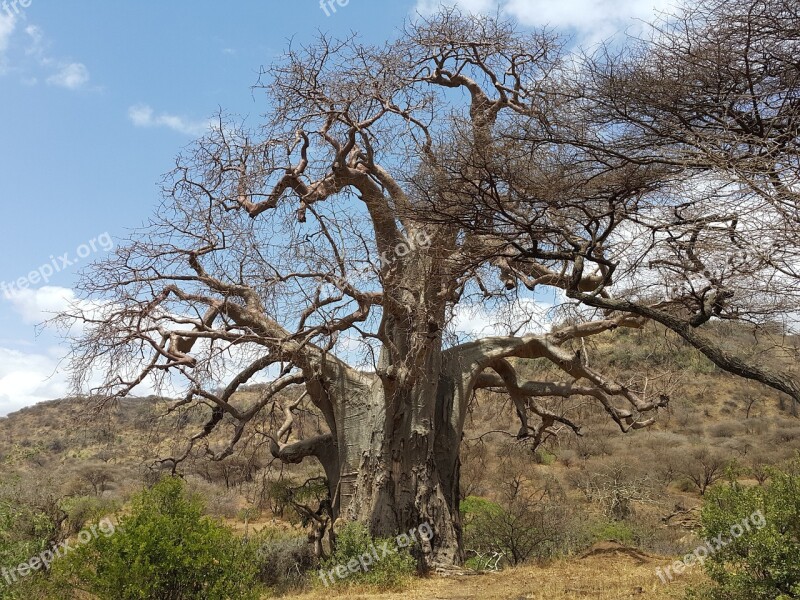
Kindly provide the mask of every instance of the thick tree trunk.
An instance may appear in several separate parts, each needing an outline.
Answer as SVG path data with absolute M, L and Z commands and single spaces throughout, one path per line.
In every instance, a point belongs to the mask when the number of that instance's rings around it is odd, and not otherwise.
M 341 394 L 336 411 L 339 470 L 338 485 L 332 487 L 333 503 L 337 517 L 346 520 L 357 520 L 368 524 L 373 536 L 392 537 L 428 523 L 433 532 L 432 540 L 422 540 L 415 550 L 422 566 L 427 568 L 450 567 L 463 563 L 459 506 L 459 450 L 462 434 L 465 395 L 459 373 L 443 368 L 441 350 L 435 348 L 426 362 L 425 373 L 412 377 L 413 383 L 387 399 L 385 389 L 393 389 L 376 375 L 363 374 L 363 381 L 342 381 L 338 389 Z
M 372 413 L 361 413 L 365 418 L 360 427 L 351 429 L 342 467 L 340 490 L 341 513 L 345 518 L 369 523 L 372 534 L 379 536 L 393 536 L 428 523 L 435 534 L 430 541 L 421 540 L 423 545 L 418 549 L 421 560 L 428 566 L 451 566 L 462 562 L 459 508 L 459 445 L 461 434 L 452 424 L 453 387 L 442 377 L 436 386 L 423 383 L 424 390 L 415 390 L 413 405 L 424 410 L 403 410 L 392 415 L 383 409 L 383 398 L 377 398 Z M 361 450 L 358 454 L 352 452 L 356 446 Z

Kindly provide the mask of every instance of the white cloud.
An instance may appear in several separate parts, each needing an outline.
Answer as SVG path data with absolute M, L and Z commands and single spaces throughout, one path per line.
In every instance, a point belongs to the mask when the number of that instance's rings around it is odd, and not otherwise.
M 56 286 L 45 286 L 37 289 L 28 289 L 16 291 L 8 297 L 13 309 L 20 315 L 23 323 L 35 325 L 53 317 L 57 313 L 67 309 L 77 300 L 74 291 L 70 289 Z
M 128 113 L 128 117 L 135 126 L 140 127 L 164 127 L 180 133 L 193 136 L 197 136 L 201 135 L 207 131 L 209 127 L 209 121 L 193 121 L 183 117 L 166 113 L 162 113 L 156 114 L 153 108 L 145 104 L 137 104 L 129 108 Z
M 30 25 L 25 28 L 25 32 L 29 39 L 29 44 L 25 52 L 26 54 L 41 57 L 43 56 L 46 45 L 43 32 L 40 27 L 34 25 Z
M 15 349 L 0 345 L 0 416 L 42 401 L 55 399 L 66 395 L 68 388 L 68 376 L 60 366 L 61 359 L 66 353 L 65 348 L 54 343 L 47 345 L 58 340 L 45 342 L 43 338 L 51 338 L 47 336 L 38 337 L 35 344 L 18 343 L 12 340 L 3 340 L 4 344 L 11 343 L 19 347 Z M 36 325 L 52 317 L 54 313 L 65 309 L 77 298 L 71 289 L 53 286 L 47 286 L 37 289 L 20 290 L 6 298 L 12 309 L 20 318 L 23 323 L 29 325 Z M 21 350 L 19 346 L 28 346 Z
M 39 402 L 63 397 L 70 394 L 68 364 L 64 360 L 69 350 L 59 335 L 50 328 L 39 328 L 35 343 L 8 339 L 0 340 L 0 416 Z M 89 302 L 78 299 L 72 289 L 55 286 L 45 286 L 37 289 L 18 290 L 5 298 L 24 325 L 37 326 L 74 306 L 87 311 L 92 318 L 98 318 L 108 306 L 98 302 Z M 137 388 L 137 392 L 143 396 L 152 392 L 152 386 L 147 382 Z M 68 331 L 69 335 L 79 335 L 83 329 L 82 323 L 74 323 Z M 101 373 L 90 376 L 90 385 L 99 385 Z
M 73 63 L 61 65 L 57 72 L 47 79 L 47 83 L 72 90 L 76 90 L 85 86 L 88 82 L 90 78 L 89 72 L 86 66 L 81 63 Z
M 577 32 L 578 42 L 584 45 L 590 45 L 608 38 L 619 32 L 628 30 L 634 33 L 641 30 L 644 22 L 651 21 L 659 11 L 667 11 L 676 4 L 675 0 L 473 0 L 417 0 L 416 10 L 423 14 L 430 14 L 442 5 L 457 5 L 464 10 L 473 13 L 494 13 L 498 10 L 519 20 L 522 24 L 535 27 L 548 25 L 563 31 L 569 30 Z
M 459 304 L 454 308 L 453 320 L 450 326 L 460 338 L 475 339 L 490 336 L 524 335 L 548 331 L 551 320 L 549 313 L 554 305 L 529 298 L 520 298 L 514 301 L 495 308 L 489 308 L 483 304 Z
M 59 361 L 54 352 L 48 353 L 24 352 L 0 347 L 0 417 L 26 406 L 64 396 L 68 387 L 66 374 L 58 368 Z
M 13 15 L 5 13 L 0 13 L 0 73 L 4 72 L 6 59 L 5 54 L 9 46 L 11 37 L 15 31 L 16 25 L 16 19 Z

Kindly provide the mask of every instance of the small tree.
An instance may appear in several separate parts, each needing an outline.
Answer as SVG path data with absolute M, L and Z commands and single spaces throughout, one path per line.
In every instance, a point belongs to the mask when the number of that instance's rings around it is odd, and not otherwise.
M 634 467 L 621 460 L 616 460 L 609 462 L 601 463 L 599 467 L 584 470 L 569 477 L 575 486 L 583 493 L 587 500 L 596 504 L 603 512 L 606 517 L 616 520 L 623 520 L 629 518 L 634 512 L 634 503 L 650 504 L 654 503 L 653 495 L 653 484 L 649 473 L 637 471 Z
M 80 479 L 91 487 L 92 493 L 96 496 L 100 496 L 108 489 L 108 485 L 113 482 L 113 478 L 109 470 L 106 466 L 97 464 L 90 464 L 80 469 L 78 475 Z
M 683 469 L 683 473 L 695 486 L 698 490 L 701 496 L 705 495 L 708 488 L 724 476 L 728 463 L 725 459 L 718 454 L 704 448 L 696 451 Z
M 538 485 L 520 478 L 504 483 L 499 504 L 483 498 L 471 496 L 461 502 L 461 511 L 463 515 L 465 548 L 472 559 L 472 564 L 482 568 L 498 566 L 502 560 L 516 566 L 532 558 L 545 558 L 557 553 L 564 545 L 568 533 L 569 513 L 565 508 L 565 498 L 555 482 L 547 481 Z
M 102 600 L 140 600 L 147 597 L 168 600 L 187 600 L 191 599 L 222 600 L 231 598 L 256 600 L 259 596 L 255 583 L 256 564 L 245 543 L 236 538 L 230 530 L 202 514 L 202 504 L 197 500 L 187 496 L 182 479 L 166 478 L 134 499 L 130 515 L 121 517 L 115 532 L 112 536 L 99 536 L 89 544 L 79 547 L 62 563 L 56 564 L 58 578 L 69 582 L 69 587 L 87 590 Z

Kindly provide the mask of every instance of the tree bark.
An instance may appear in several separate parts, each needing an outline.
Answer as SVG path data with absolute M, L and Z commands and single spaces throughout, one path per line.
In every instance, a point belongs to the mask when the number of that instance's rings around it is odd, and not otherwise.
M 456 368 L 442 368 L 442 351 L 437 346 L 428 353 L 424 376 L 412 377 L 413 383 L 398 390 L 388 398 L 386 393 L 387 387 L 378 375 L 363 374 L 365 382 L 358 385 L 343 380 L 337 386 L 346 399 L 338 403 L 336 412 L 339 472 L 338 483 L 330 485 L 335 515 L 343 520 L 355 520 L 367 523 L 373 536 L 392 537 L 428 523 L 434 533 L 432 540 L 421 540 L 415 550 L 421 565 L 428 568 L 449 567 L 463 563 L 459 506 L 459 449 L 463 428 L 466 391 L 463 378 Z

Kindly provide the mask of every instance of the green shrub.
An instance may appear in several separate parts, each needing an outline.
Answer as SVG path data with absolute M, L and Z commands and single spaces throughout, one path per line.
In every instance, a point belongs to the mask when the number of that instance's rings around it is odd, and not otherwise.
M 631 525 L 624 521 L 617 521 L 613 520 L 609 521 L 604 520 L 595 522 L 590 525 L 589 529 L 593 542 L 604 541 L 615 541 L 626 544 L 630 544 L 635 542 L 636 535 Z
M 497 503 L 482 497 L 470 496 L 461 501 L 460 508 L 464 521 L 465 526 L 484 516 L 490 516 L 499 515 L 502 511 L 502 507 Z
M 324 562 L 321 568 L 326 574 L 326 582 L 333 581 L 335 585 L 357 584 L 370 586 L 382 590 L 402 588 L 416 570 L 416 561 L 407 548 L 398 548 L 397 540 L 390 538 L 372 538 L 366 526 L 357 522 L 344 524 L 337 534 L 335 549 L 329 559 Z M 336 567 L 345 568 L 356 563 L 360 564 L 355 572 L 350 572 L 343 578 L 335 577 Z M 365 556 L 374 558 L 373 549 L 377 549 L 378 560 L 372 560 L 372 564 L 362 567 L 368 560 L 361 561 Z M 391 551 L 384 557 L 382 550 L 385 544 Z M 333 570 L 334 576 L 330 577 Z
M 533 558 L 542 559 L 566 552 L 571 543 L 571 515 L 562 497 L 559 501 L 545 493 L 538 495 L 524 495 L 508 499 L 502 505 L 484 498 L 468 497 L 462 501 L 460 508 L 463 520 L 464 544 L 469 565 L 481 568 L 497 568 L 505 562 L 516 565 Z M 497 559 L 502 554 L 502 560 Z
M 704 569 L 714 584 L 701 590 L 695 590 L 689 594 L 690 598 L 713 600 L 787 600 L 800 598 L 800 471 L 800 463 L 796 463 L 789 472 L 773 471 L 771 481 L 763 486 L 747 487 L 734 483 L 710 491 L 701 512 L 702 532 L 704 539 L 712 540 L 721 534 L 732 541 L 719 549 L 705 561 Z M 749 521 L 740 537 L 731 534 L 732 526 Z
M 44 551 L 58 538 L 58 523 L 62 514 L 54 498 L 49 500 L 26 498 L 22 491 L 27 483 L 16 479 L 0 481 L 0 567 L 12 569 Z M 4 578 L 0 576 L 0 600 L 31 599 L 24 586 L 19 582 L 8 585 Z
M 248 507 L 240 510 L 237 514 L 237 520 L 244 523 L 255 521 L 259 518 L 261 514 L 260 510 L 256 507 Z
M 144 600 L 148 599 L 183 600 L 202 598 L 206 600 L 222 600 L 230 598 L 254 600 L 260 596 L 255 581 L 255 553 L 252 545 L 239 539 L 227 528 L 202 514 L 202 503 L 186 494 L 183 482 L 176 478 L 166 478 L 134 498 L 130 514 L 121 517 L 113 535 L 97 537 L 54 565 L 55 576 L 70 586 L 88 591 L 101 600 Z
M 118 502 L 95 496 L 78 496 L 66 499 L 63 503 L 63 508 L 67 515 L 66 526 L 68 535 L 76 535 L 90 522 L 96 522 L 106 515 L 113 514 L 119 507 Z

